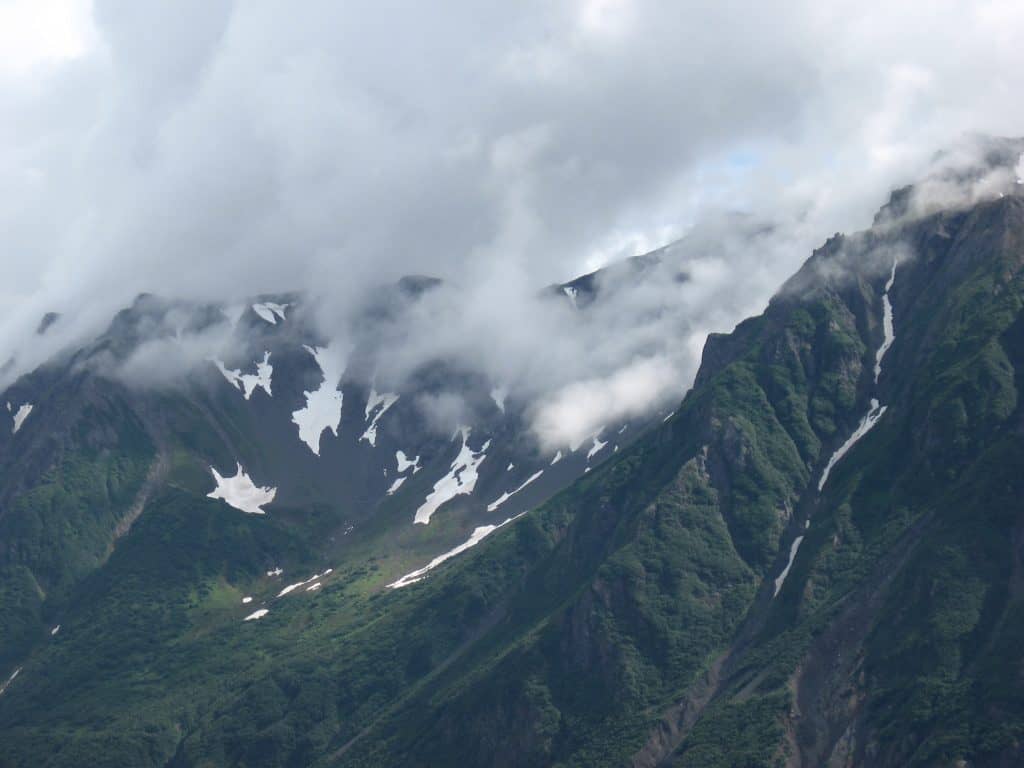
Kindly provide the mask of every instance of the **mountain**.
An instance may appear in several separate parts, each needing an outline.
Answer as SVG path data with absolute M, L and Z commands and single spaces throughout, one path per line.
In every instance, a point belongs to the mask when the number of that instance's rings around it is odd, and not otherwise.
M 388 400 L 371 388 L 374 348 L 352 350 L 337 439 L 326 431 L 317 458 L 290 418 L 329 369 L 299 314 L 273 308 L 296 297 L 261 297 L 238 318 L 259 341 L 232 359 L 200 367 L 186 388 L 138 390 L 93 372 L 97 354 L 138 360 L 139 328 L 166 328 L 167 306 L 148 296 L 120 316 L 97 344 L 26 376 L 3 395 L 12 407 L 0 420 L 3 659 L 8 679 L 0 699 L 1 764 L 61 766 L 351 765 L 1008 766 L 1024 762 L 1024 507 L 1024 409 L 1024 190 L 1011 173 L 1024 144 L 994 143 L 982 166 L 896 192 L 867 232 L 830 238 L 781 289 L 762 314 L 708 339 L 695 383 L 671 418 L 627 427 L 634 440 L 588 471 L 582 455 L 564 479 L 487 515 L 486 506 L 552 460 L 518 446 L 526 432 L 511 402 L 502 411 L 486 383 L 437 361 L 379 417 L 375 447 L 360 439 Z M 481 419 L 451 438 L 418 426 L 404 404 L 457 380 Z M 455 464 L 479 470 L 476 485 L 425 526 L 408 523 Z M 268 514 L 238 514 L 207 493 L 240 464 L 253 485 L 219 483 L 223 495 Z M 600 300 L 601 278 L 549 290 L 575 299 Z M 388 497 L 400 450 L 424 465 Z M 460 552 L 398 589 L 385 588 L 454 545 Z M 200 328 L 224 325 L 220 308 L 185 313 Z M 937 183 L 973 191 L 958 198 L 934 194 Z M 271 394 L 261 386 L 264 353 L 273 367 Z M 628 280 L 660 256 L 622 267 Z M 390 310 L 416 300 L 400 288 Z M 525 474 L 505 478 L 506 460 Z
M 319 563 L 372 559 L 370 587 L 382 586 L 378 580 L 413 571 L 540 502 L 633 440 L 647 417 L 619 420 L 604 425 L 585 441 L 543 452 L 529 435 L 526 403 L 457 361 L 437 359 L 422 365 L 395 391 L 378 391 L 375 382 L 382 328 L 403 325 L 408 308 L 439 283 L 429 278 L 406 278 L 367 305 L 357 338 L 345 347 L 330 345 L 319 336 L 299 295 L 265 296 L 237 308 L 173 302 L 145 294 L 116 316 L 107 331 L 85 346 L 74 348 L 13 383 L 0 397 L 0 562 L 8 586 L 0 605 L 14 620 L 3 623 L 0 662 L 10 674 L 16 661 L 63 619 L 77 585 L 103 565 L 149 504 L 170 487 L 254 515 L 281 540 L 281 551 L 264 542 L 258 572 L 318 569 Z M 424 399 L 457 401 L 461 409 L 448 425 L 430 423 Z
M 339 580 L 368 591 L 411 583 L 631 443 L 653 415 L 610 420 L 585 440 L 542 451 L 527 428 L 529 403 L 456 360 L 434 359 L 420 365 L 395 391 L 376 391 L 376 369 L 387 348 L 381 341 L 410 323 L 409 311 L 441 282 L 428 277 L 407 277 L 368 300 L 349 345 L 330 346 L 319 334 L 303 295 L 262 296 L 240 306 L 203 305 L 144 295 L 115 317 L 106 331 L 86 344 L 74 346 L 7 387 L 0 395 L 0 614 L 0 680 L 11 680 L 34 654 L 69 635 L 77 616 L 92 612 L 93 590 L 120 571 L 123 550 L 151 546 L 187 559 L 193 535 L 215 537 L 204 542 L 221 572 L 203 574 L 197 561 L 191 589 L 236 592 L 233 609 L 216 620 L 233 623 L 262 610 L 312 572 L 324 588 Z M 128 600 L 161 603 L 165 586 L 156 578 L 151 584 L 133 583 Z M 457 402 L 461 408 L 448 424 L 432 423 L 423 401 Z M 180 507 L 157 521 L 168 496 L 177 496 Z M 52 312 L 41 321 L 39 333 L 46 333 L 60 318 Z M 172 541 L 145 541 L 150 519 L 155 533 Z M 188 530 L 201 517 L 214 528 Z M 551 300 L 575 313 L 563 294 Z M 159 557 L 147 564 L 176 569 Z M 166 577 L 174 584 L 181 574 L 172 570 Z

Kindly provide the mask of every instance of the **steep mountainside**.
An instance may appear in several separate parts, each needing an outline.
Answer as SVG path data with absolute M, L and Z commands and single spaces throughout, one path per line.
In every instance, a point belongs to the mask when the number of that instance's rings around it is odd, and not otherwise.
M 764 313 L 708 341 L 696 383 L 674 415 L 540 505 L 403 589 L 383 589 L 381 540 L 393 536 L 387 502 L 357 519 L 351 553 L 323 545 L 340 518 L 281 485 L 275 515 L 229 515 L 203 492 L 211 485 L 199 455 L 227 472 L 245 445 L 269 451 L 273 415 L 251 422 L 217 415 L 244 406 L 243 393 L 222 387 L 217 400 L 187 402 L 206 416 L 196 430 L 154 429 L 180 403 L 137 401 L 70 368 L 54 380 L 43 370 L 31 390 L 52 391 L 84 415 L 61 421 L 59 408 L 33 409 L 1 447 L 5 477 L 19 477 L 4 493 L 5 545 L 4 630 L 20 653 L 0 662 L 22 669 L 0 696 L 0 764 L 63 766 L 349 765 L 1008 766 L 1024 763 L 1024 407 L 1024 185 L 1010 185 L 958 207 L 921 208 L 910 189 L 896 194 L 867 233 L 831 238 L 778 293 Z M 307 566 L 301 581 L 273 575 L 270 557 Z M 60 440 L 29 442 L 29 423 L 37 417 Z M 989 160 L 1012 168 L 1023 148 L 1007 144 Z M 258 486 L 273 461 L 244 455 Z M 111 547 L 109 534 L 142 509 L 130 532 Z M 60 621 L 59 631 L 40 639 L 38 627 Z M 50 537 L 54 522 L 81 535 Z M 11 428 L 23 400 L 12 389 Z M 468 447 L 463 436 L 444 447 L 453 454 Z
M 629 444 L 644 426 L 645 418 L 611 422 L 585 441 L 543 453 L 528 433 L 527 406 L 481 375 L 444 359 L 425 364 L 396 392 L 376 391 L 378 329 L 405 323 L 403 313 L 438 281 L 409 277 L 371 303 L 352 348 L 334 349 L 320 339 L 298 295 L 266 297 L 240 307 L 196 306 L 143 295 L 94 342 L 64 354 L 12 384 L 0 397 L 0 646 L 0 679 L 5 680 L 68 626 L 77 610 L 91 611 L 81 592 L 116 568 L 120 548 L 169 493 L 182 493 L 210 515 L 228 515 L 240 534 L 259 540 L 242 573 L 218 574 L 218 584 L 251 598 L 221 617 L 232 622 L 263 608 L 300 572 L 340 571 L 321 579 L 325 587 L 345 573 L 351 587 L 355 571 L 366 590 L 413 581 L 447 553 L 461 551 Z M 420 399 L 459 397 L 467 422 L 443 428 L 426 422 Z M 206 344 L 209 356 L 191 368 L 196 354 L 189 344 Z M 218 556 L 230 557 L 231 541 L 210 544 Z M 143 589 L 130 599 L 150 602 L 154 597 Z M 575 312 L 563 294 L 552 300 Z M 190 534 L 172 544 L 188 550 Z M 60 319 L 50 315 L 40 334 Z
M 342 764 L 567 764 L 727 766 L 744 765 L 1016 765 L 1023 759 L 1024 695 L 1021 637 L 1022 412 L 1019 401 L 1024 295 L 1024 203 L 1018 187 L 1002 197 L 900 223 L 885 215 L 871 233 L 831 240 L 778 295 L 764 314 L 709 342 L 696 386 L 672 420 L 594 477 L 552 502 L 437 581 L 424 587 L 424 602 L 442 600 L 485 568 L 504 574 L 505 562 L 530 565 L 480 610 L 501 615 L 465 655 L 394 707 L 342 755 Z

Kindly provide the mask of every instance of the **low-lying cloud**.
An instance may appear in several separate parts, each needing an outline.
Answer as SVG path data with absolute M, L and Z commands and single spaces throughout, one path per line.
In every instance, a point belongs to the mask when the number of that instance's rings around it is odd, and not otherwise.
M 533 426 L 542 446 L 550 450 L 567 446 L 573 451 L 589 437 L 599 437 L 602 426 L 636 417 L 680 395 L 678 372 L 669 361 L 662 357 L 657 356 L 626 364 L 605 378 L 574 382 L 559 390 L 549 402 L 541 402 L 535 407 Z
M 21 34 L 0 64 L 0 303 L 0 361 L 15 359 L 1 384 L 63 347 L 96 333 L 140 291 L 189 300 L 236 302 L 247 296 L 299 289 L 316 300 L 325 338 L 343 336 L 372 289 L 408 274 L 437 275 L 447 286 L 417 306 L 414 325 L 385 334 L 380 377 L 398 381 L 431 355 L 468 361 L 532 407 L 542 440 L 574 439 L 595 424 L 582 413 L 629 409 L 644 397 L 670 402 L 690 385 L 707 331 L 725 331 L 763 304 L 827 235 L 866 227 L 891 188 L 921 177 L 936 153 L 966 133 L 1024 134 L 1020 40 L 1024 32 L 1024 6 L 1011 2 L 813 2 L 805 0 L 773 6 L 746 0 L 669 4 L 648 0 L 575 0 L 425 4 L 382 2 L 282 2 L 46 0 L 65 9 L 59 35 Z M 535 299 L 543 286 L 686 236 L 651 278 L 585 312 Z M 216 340 L 205 339 L 154 352 L 156 360 L 200 358 Z M 923 209 L 964 193 L 962 184 L 938 184 L 917 199 Z M 14 0 L 9 18 L 45 24 L 29 0 Z M 55 309 L 63 318 L 42 338 L 34 333 L 42 314 Z M 970 194 L 989 195 L 1002 178 L 975 180 Z

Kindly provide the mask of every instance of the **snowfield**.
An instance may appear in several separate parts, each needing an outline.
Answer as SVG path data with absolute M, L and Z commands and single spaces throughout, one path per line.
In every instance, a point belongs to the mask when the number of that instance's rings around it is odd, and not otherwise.
M 369 424 L 364 434 L 360 437 L 360 441 L 365 440 L 375 447 L 376 443 L 378 421 L 394 404 L 399 398 L 398 394 L 386 392 L 379 394 L 371 387 L 365 410 L 365 418 Z
M 895 340 L 895 335 L 893 309 L 889 297 L 889 293 L 895 281 L 896 263 L 894 262 L 890 276 L 886 284 L 882 299 L 883 303 L 883 341 L 876 353 L 876 361 L 874 371 L 874 380 L 877 385 L 882 370 L 882 362 L 885 355 Z
M 394 480 L 386 494 L 390 496 L 397 492 L 407 479 L 421 470 L 419 455 L 410 461 L 402 450 L 396 451 L 396 459 L 397 471 L 401 476 Z M 412 472 L 407 475 L 403 473 L 412 468 Z
M 607 444 L 607 440 L 603 442 L 599 440 L 598 436 L 594 436 L 592 446 L 588 452 L 587 457 L 588 461 L 604 448 Z
M 543 469 L 535 473 L 515 489 L 510 492 L 505 492 L 495 501 L 488 505 L 487 510 L 489 512 L 495 511 L 510 498 L 518 493 L 540 477 L 543 473 Z
M 285 320 L 285 311 L 289 305 L 287 304 L 280 304 L 269 302 L 252 304 L 253 311 L 260 317 L 268 323 L 275 326 L 278 318 L 283 321 Z
M 269 362 L 270 358 L 270 352 L 265 350 L 262 362 L 256 362 L 256 374 L 243 374 L 240 369 L 228 369 L 221 360 L 216 359 L 212 361 L 226 380 L 243 393 L 245 399 L 249 400 L 257 388 L 262 388 L 268 396 L 272 396 L 271 386 L 273 369 Z
M 25 403 L 18 408 L 13 417 L 13 421 L 12 434 L 16 434 L 21 428 L 28 417 L 32 412 L 34 408 L 34 405 L 30 403 Z M 8 410 L 11 410 L 9 402 L 8 404 Z
M 337 438 L 341 418 L 343 403 L 343 395 L 338 386 L 344 373 L 347 362 L 344 355 L 332 347 L 316 347 L 304 346 L 305 350 L 313 357 L 321 371 L 323 379 L 318 389 L 312 392 L 305 392 L 306 406 L 292 413 L 292 421 L 298 428 L 299 437 L 315 455 L 320 456 L 320 444 L 323 432 L 330 429 Z
M 773 598 L 777 596 L 781 589 L 792 567 L 798 550 L 801 544 L 804 539 L 804 535 L 800 535 L 795 538 L 791 545 L 788 561 L 782 572 L 775 580 Z
M 265 514 L 263 506 L 272 502 L 276 495 L 276 488 L 256 486 L 243 469 L 238 462 L 235 477 L 222 477 L 212 465 L 210 469 L 217 485 L 214 491 L 206 495 L 210 498 L 220 499 L 236 509 L 249 514 Z
M 835 466 L 857 442 L 869 432 L 886 411 L 887 406 L 881 406 L 877 399 L 872 398 L 869 412 L 862 419 L 855 431 L 831 457 L 822 474 L 818 484 L 818 491 L 822 491 L 832 470 Z
M 22 667 L 17 667 L 12 673 L 4 683 L 0 684 L 0 695 L 2 695 L 17 677 L 21 671 Z
M 400 473 L 404 473 L 407 469 L 412 468 L 413 470 L 413 474 L 417 473 L 422 468 L 420 465 L 420 457 L 418 456 L 410 460 L 402 450 L 398 450 L 396 453 L 397 471 Z
M 324 571 L 313 575 L 307 579 L 287 586 L 278 593 L 277 597 L 281 598 L 298 589 L 305 586 L 307 591 L 314 591 L 321 586 L 320 580 L 333 572 L 333 568 L 328 568 Z
M 482 526 L 475 528 L 469 539 L 456 547 L 436 557 L 425 566 L 409 573 L 387 586 L 392 589 L 397 589 L 421 581 L 429 572 L 448 560 L 475 546 L 496 530 L 506 525 L 521 516 L 524 512 L 505 520 L 500 524 Z
M 478 478 L 478 468 L 486 457 L 486 452 L 490 445 L 490 440 L 486 441 L 478 453 L 469 448 L 468 440 L 471 430 L 467 427 L 461 427 L 458 431 L 462 439 L 462 446 L 459 453 L 452 463 L 448 474 L 435 483 L 433 490 L 415 513 L 414 524 L 429 524 L 432 515 L 445 503 L 458 496 L 472 493 Z

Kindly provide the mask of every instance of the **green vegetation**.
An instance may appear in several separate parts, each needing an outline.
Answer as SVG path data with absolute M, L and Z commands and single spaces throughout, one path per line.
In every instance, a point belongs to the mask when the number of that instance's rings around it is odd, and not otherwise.
M 122 422 L 117 436 L 118 450 L 84 448 L 68 454 L 43 474 L 37 485 L 15 498 L 9 511 L 0 517 L 0 558 L 0 633 L 0 674 L 7 674 L 35 642 L 45 636 L 46 622 L 61 610 L 77 582 L 105 562 L 116 527 L 138 494 L 154 456 L 153 446 L 132 421 Z

